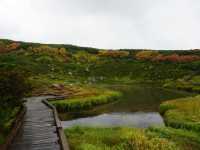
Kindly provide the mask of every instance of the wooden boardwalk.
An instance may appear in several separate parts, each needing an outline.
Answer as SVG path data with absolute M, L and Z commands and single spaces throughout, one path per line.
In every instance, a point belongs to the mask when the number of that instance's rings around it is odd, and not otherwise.
M 61 146 L 59 142 L 59 138 L 53 112 L 49 107 L 42 102 L 42 100 L 52 97 L 32 97 L 34 98 L 29 98 L 26 103 L 27 111 L 24 120 L 22 128 L 17 135 L 12 144 L 10 147 L 10 150 L 61 150 Z

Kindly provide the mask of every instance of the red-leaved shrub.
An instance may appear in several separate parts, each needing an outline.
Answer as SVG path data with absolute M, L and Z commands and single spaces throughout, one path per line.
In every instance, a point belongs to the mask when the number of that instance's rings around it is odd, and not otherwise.
M 200 60 L 200 57 L 196 55 L 180 55 L 176 54 L 166 55 L 166 56 L 161 54 L 157 56 L 153 58 L 152 57 L 152 61 L 156 61 L 160 62 L 164 61 L 173 62 L 190 62 Z

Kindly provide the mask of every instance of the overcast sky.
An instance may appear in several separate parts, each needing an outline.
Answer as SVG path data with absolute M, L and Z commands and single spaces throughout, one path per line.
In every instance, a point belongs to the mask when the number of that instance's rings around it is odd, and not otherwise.
M 200 0 L 0 0 L 0 38 L 7 38 L 15 40 L 50 43 L 58 43 L 73 44 L 77 45 L 111 49 L 112 48 L 140 48 L 163 49 L 181 49 L 200 48 Z

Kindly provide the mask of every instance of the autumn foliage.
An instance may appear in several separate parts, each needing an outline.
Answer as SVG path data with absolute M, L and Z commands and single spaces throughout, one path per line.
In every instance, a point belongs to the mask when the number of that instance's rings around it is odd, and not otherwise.
M 110 50 L 105 51 L 107 50 L 101 50 L 100 52 L 99 50 L 98 56 L 105 57 L 120 58 L 129 56 L 129 52 L 125 51 Z
M 161 62 L 161 61 L 176 62 L 189 62 L 196 61 L 200 60 L 200 57 L 196 55 L 180 55 L 176 54 L 168 55 L 165 56 L 160 54 L 151 60 Z
M 55 48 L 47 46 L 43 45 L 45 46 L 41 46 L 34 48 L 30 47 L 29 49 L 30 49 L 35 53 L 43 53 L 54 54 L 58 55 L 63 56 L 63 57 L 67 55 L 67 52 L 65 48 Z
M 0 53 L 4 53 L 12 51 L 17 49 L 18 47 L 19 49 L 20 44 L 18 43 L 14 43 L 16 42 L 9 44 L 4 44 L 2 41 L 0 44 Z
M 68 61 L 69 57 L 69 55 L 68 51 L 64 48 L 56 48 L 45 45 L 41 45 L 43 46 L 36 47 L 32 48 L 34 47 L 29 47 L 28 50 L 34 52 L 32 53 L 37 54 L 41 55 L 39 54 L 47 55 L 52 57 L 57 58 L 57 59 L 63 61 L 61 60 Z
M 138 52 L 135 56 L 137 60 L 151 60 L 155 57 L 159 55 L 160 54 L 156 51 L 149 51 L 151 50 L 147 51 L 149 50 L 146 50 Z
M 175 53 L 174 54 L 166 55 L 161 54 L 157 51 L 148 51 L 144 50 L 146 51 L 141 51 L 136 54 L 135 57 L 138 60 L 148 60 L 158 62 L 189 62 L 196 61 L 200 60 L 200 56 L 196 55 L 179 55 Z

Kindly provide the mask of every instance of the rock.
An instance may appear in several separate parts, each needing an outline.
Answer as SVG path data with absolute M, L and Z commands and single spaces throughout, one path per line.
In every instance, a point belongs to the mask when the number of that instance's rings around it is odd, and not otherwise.
M 64 89 L 65 86 L 62 84 L 53 84 L 51 87 L 55 89 L 61 90 Z

